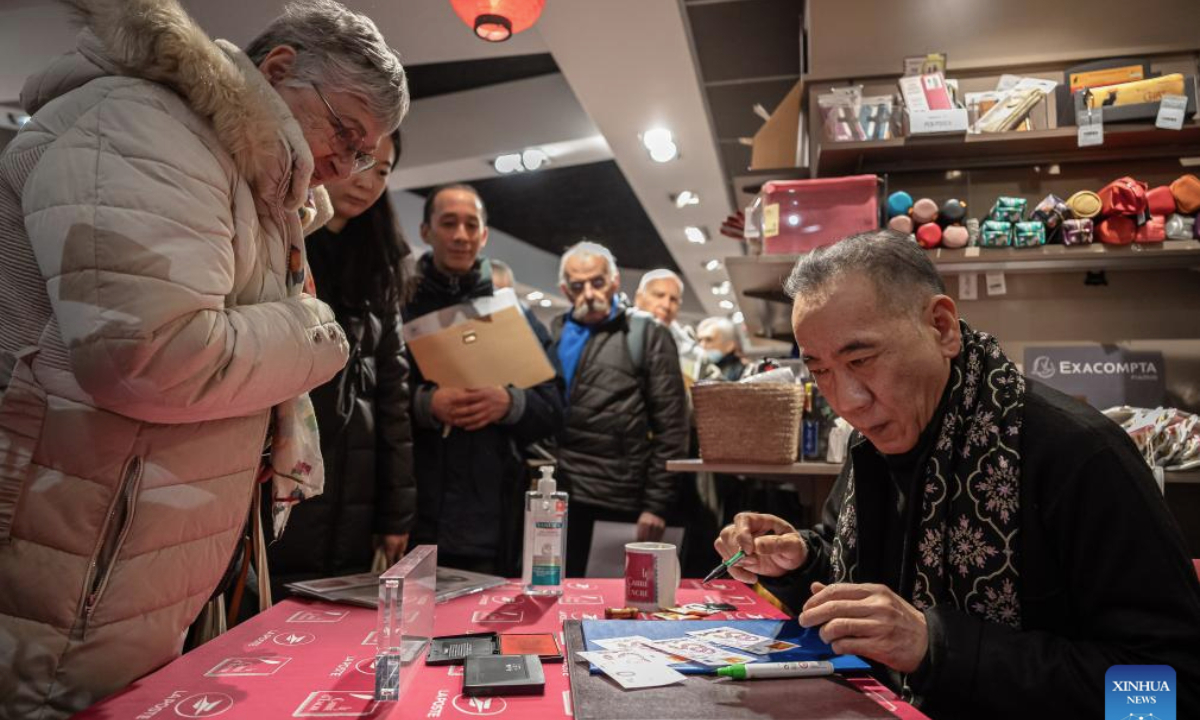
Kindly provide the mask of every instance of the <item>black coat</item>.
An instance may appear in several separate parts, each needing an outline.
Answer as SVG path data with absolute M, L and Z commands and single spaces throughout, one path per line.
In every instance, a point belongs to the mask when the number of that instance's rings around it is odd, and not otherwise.
M 348 365 L 329 382 L 310 392 L 319 426 L 325 469 L 325 492 L 294 507 L 283 537 L 268 548 L 272 578 L 276 585 L 292 580 L 367 571 L 374 557 L 373 535 L 404 534 L 415 524 L 416 484 L 412 464 L 412 436 L 409 415 L 408 362 L 405 355 L 399 313 L 380 314 L 348 307 L 341 299 L 338 268 L 345 262 L 345 253 L 353 252 L 353 240 L 321 230 L 307 238 L 308 257 L 319 297 L 331 305 L 351 344 Z
M 634 512 L 648 511 L 665 518 L 677 500 L 679 476 L 666 470 L 666 461 L 687 458 L 689 427 L 688 403 L 675 343 L 669 330 L 657 322 L 645 322 L 644 368 L 635 368 L 626 337 L 630 325 L 626 309 L 622 307 L 615 317 L 595 327 L 580 356 L 570 392 L 565 431 L 560 438 L 557 476 L 575 502 L 610 510 Z M 555 355 L 565 319 L 564 315 L 554 320 Z
M 926 611 L 930 646 L 923 666 L 906 680 L 918 706 L 933 718 L 1102 717 L 1106 671 L 1113 664 L 1169 664 L 1177 671 L 1177 717 L 1200 717 L 1200 587 L 1181 536 L 1144 461 L 1122 429 L 1096 411 L 1028 378 L 1020 445 L 1022 458 L 1019 587 L 1023 630 L 1019 632 L 941 604 Z M 829 581 L 829 552 L 849 467 L 853 467 L 860 509 L 864 493 L 882 493 L 889 482 L 885 462 L 869 443 L 856 437 L 845 468 L 832 489 L 820 526 L 802 533 L 811 550 L 807 565 L 784 579 L 764 579 L 764 585 L 797 612 L 807 598 L 812 580 Z M 884 582 L 888 569 L 864 567 L 865 543 L 859 554 L 861 582 Z M 912 573 L 901 572 L 903 587 L 892 587 L 902 598 L 911 594 Z M 902 537 L 883 538 L 879 530 L 876 542 L 899 545 Z M 860 538 L 864 537 L 864 518 L 859 514 Z
M 563 415 L 561 381 L 558 377 L 525 390 L 510 388 L 515 407 L 524 406 L 517 416 L 472 432 L 456 428 L 444 437 L 442 426 L 429 414 L 429 402 L 435 386 L 427 381 L 414 361 L 411 380 L 414 424 L 415 466 L 418 485 L 418 512 L 414 541 L 437 544 L 440 552 L 494 560 L 497 572 L 511 576 L 517 573 L 521 542 L 524 493 L 529 487 L 520 448 L 553 436 L 561 427 Z M 403 309 L 407 321 L 449 306 L 492 294 L 491 272 L 485 261 L 478 261 L 469 273 L 460 277 L 446 276 L 435 268 L 428 253 L 418 261 L 420 279 L 415 296 Z M 546 351 L 550 342 L 545 330 L 527 310 L 524 314 Z

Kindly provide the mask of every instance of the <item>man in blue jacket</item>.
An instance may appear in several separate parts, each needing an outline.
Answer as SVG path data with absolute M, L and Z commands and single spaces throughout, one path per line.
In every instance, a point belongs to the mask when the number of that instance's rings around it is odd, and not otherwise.
M 521 541 L 522 495 L 528 484 L 519 448 L 551 436 L 563 423 L 562 395 L 558 377 L 526 390 L 514 387 L 444 388 L 427 381 L 418 366 L 412 362 L 412 419 L 414 427 L 414 469 L 417 480 L 417 519 L 412 542 L 439 546 L 439 565 L 511 576 L 517 575 Z M 480 254 L 488 238 L 486 210 L 477 192 L 468 185 L 450 185 L 434 189 L 426 198 L 420 236 L 433 249 L 418 261 L 419 285 L 403 313 L 405 321 L 451 306 L 493 294 L 491 266 Z M 546 348 L 549 342 L 544 330 L 527 310 L 525 316 Z

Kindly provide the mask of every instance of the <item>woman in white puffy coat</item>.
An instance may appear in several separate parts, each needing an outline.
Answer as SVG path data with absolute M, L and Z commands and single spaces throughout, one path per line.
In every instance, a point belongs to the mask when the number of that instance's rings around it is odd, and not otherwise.
M 207 37 L 173 0 L 71 0 L 84 22 L 77 48 L 28 81 L 21 101 L 33 119 L 0 155 L 0 566 L 0 718 L 59 718 L 79 710 L 177 656 L 183 636 L 222 575 L 247 516 L 257 479 L 272 478 L 275 527 L 281 526 L 291 503 L 320 491 L 321 463 L 306 392 L 334 375 L 346 361 L 346 339 L 328 307 L 305 291 L 303 233 L 326 220 L 319 184 L 362 168 L 378 140 L 398 125 L 408 105 L 403 69 L 370 20 L 328 0 L 295 2 L 245 52 Z

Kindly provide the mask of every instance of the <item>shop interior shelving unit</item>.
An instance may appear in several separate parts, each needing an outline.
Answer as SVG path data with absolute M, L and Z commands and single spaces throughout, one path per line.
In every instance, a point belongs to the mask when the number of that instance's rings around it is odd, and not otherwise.
M 1008 355 L 1021 362 L 1026 346 L 1098 343 L 1163 351 L 1166 361 L 1167 403 L 1190 411 L 1200 410 L 1200 241 L 1170 241 L 1155 245 L 1016 248 L 937 249 L 929 251 L 966 321 L 999 337 Z M 811 176 L 819 177 L 878 174 L 886 192 L 901 190 L 941 202 L 952 197 L 966 201 L 971 216 L 984 216 L 998 195 L 1020 195 L 1034 203 L 1050 192 L 1065 198 L 1080 188 L 1095 190 L 1117 177 L 1131 175 L 1154 185 L 1167 184 L 1200 163 L 1200 121 L 1193 117 L 1181 131 L 1159 130 L 1149 122 L 1106 124 L 1103 146 L 1078 148 L 1076 127 L 1055 127 L 1056 112 L 1050 107 L 1037 112 L 1033 130 L 1000 134 L 908 137 L 866 142 L 822 142 L 818 113 L 806 113 Z M 791 341 L 790 305 L 781 288 L 798 255 L 727 257 L 726 266 L 751 336 Z M 1200 554 L 1200 473 L 1167 473 L 1167 498 L 1196 553 Z M 960 77 L 964 92 L 991 88 L 1001 73 L 1011 72 L 1061 80 L 1063 68 L 1089 57 L 1034 67 L 977 67 L 960 74 L 951 69 L 948 76 Z M 838 85 L 863 84 L 865 95 L 895 93 L 896 75 L 870 78 L 827 78 L 806 82 L 805 108 L 816 108 L 816 95 Z M 1194 52 L 1149 56 L 1155 70 L 1200 75 L 1199 56 Z M 983 274 L 1004 273 L 1006 291 L 1003 295 L 988 295 Z M 978 294 L 976 299 L 961 298 L 962 277 L 974 274 Z

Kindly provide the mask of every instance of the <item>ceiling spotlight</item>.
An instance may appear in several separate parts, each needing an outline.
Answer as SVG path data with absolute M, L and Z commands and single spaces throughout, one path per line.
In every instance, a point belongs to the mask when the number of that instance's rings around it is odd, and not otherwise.
M 699 196 L 695 193 L 689 190 L 685 190 L 675 195 L 671 198 L 677 208 L 681 209 L 687 206 L 699 204 L 700 200 Z
M 736 311 L 731 317 L 732 322 L 736 325 L 739 325 L 743 323 L 745 319 L 742 311 Z
M 499 156 L 495 159 L 493 164 L 495 169 L 498 173 L 505 174 L 521 171 L 523 168 L 521 154 L 512 153 Z
M 506 174 L 528 170 L 532 171 L 540 169 L 550 164 L 550 156 L 540 148 L 529 148 L 520 153 L 511 153 L 502 155 L 496 158 L 493 163 L 495 169 L 498 173 Z
M 712 291 L 714 295 L 722 296 L 729 295 L 732 289 L 731 281 L 727 280 L 712 286 Z
M 642 141 L 654 161 L 662 163 L 668 162 L 678 157 L 678 148 L 673 139 L 672 133 L 664 128 L 654 128 L 643 133 Z
M 721 301 L 717 304 L 723 309 L 728 310 L 732 310 L 735 308 L 735 304 L 731 301 L 726 299 Z
M 533 291 L 526 294 L 526 299 L 531 302 L 534 302 L 542 299 L 545 297 L 543 292 L 539 291 Z
M 549 157 L 544 151 L 538 148 L 531 148 L 524 151 L 521 156 L 522 163 L 527 170 L 537 170 L 549 162 Z
M 673 142 L 673 135 L 667 128 L 655 128 L 645 132 L 642 136 L 642 140 L 647 149 L 651 149 L 657 145 L 664 145 Z
M 669 162 L 678 156 L 678 151 L 677 146 L 673 143 L 667 143 L 669 144 L 656 146 L 650 150 L 650 158 L 656 162 L 663 163 Z
M 709 238 L 709 234 L 704 228 L 696 226 L 686 226 L 684 232 L 688 241 L 695 244 L 703 244 L 707 242 Z
M 723 265 L 722 261 L 718 259 L 711 259 L 704 264 L 705 269 L 711 272 L 714 272 L 721 269 Z
M 545 298 L 540 301 L 539 305 L 544 308 L 552 307 L 553 303 L 550 299 Z

